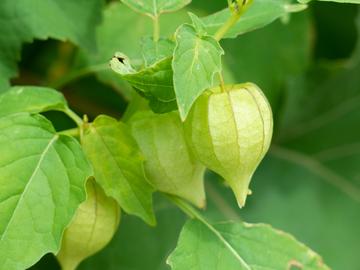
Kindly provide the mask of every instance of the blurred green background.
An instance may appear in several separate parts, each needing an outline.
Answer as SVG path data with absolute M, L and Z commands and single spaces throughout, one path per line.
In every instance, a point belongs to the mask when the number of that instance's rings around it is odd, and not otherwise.
M 307 11 L 293 15 L 287 24 L 277 21 L 266 27 L 233 40 L 221 41 L 226 53 L 224 59 L 228 83 L 250 81 L 257 83 L 265 92 L 272 105 L 275 119 L 275 132 L 272 148 L 256 173 L 251 186 L 253 193 L 244 209 L 239 210 L 231 193 L 216 175 L 208 173 L 206 181 L 208 204 L 205 214 L 213 221 L 232 220 L 267 223 L 290 233 L 319 253 L 330 267 L 341 270 L 360 270 L 359 252 L 360 248 L 360 41 L 360 18 L 357 5 L 317 2 L 311 4 Z M 135 13 L 116 1 L 108 1 L 105 5 L 96 30 L 96 49 L 81 49 L 71 43 L 48 39 L 25 44 L 22 48 L 19 66 L 19 76 L 12 80 L 12 84 L 53 86 L 64 93 L 73 109 L 92 118 L 101 113 L 122 117 L 131 94 L 130 88 L 103 65 L 109 60 L 115 51 L 121 51 L 134 58 L 140 58 L 139 41 L 142 36 L 151 34 L 151 20 Z M 150 228 L 137 218 L 124 215 L 118 232 L 109 246 L 95 256 L 82 263 L 80 269 L 133 270 L 162 270 L 169 269 L 164 261 L 175 245 L 181 228 L 185 220 L 185 216 L 157 195 L 155 199 L 158 222 L 158 227 Z M 200 16 L 225 8 L 226 1 L 194 0 L 188 8 Z M 180 23 L 188 20 L 186 10 L 161 18 L 163 36 L 171 34 Z M 59 269 L 53 255 L 47 255 L 31 269 Z M 66 117 L 56 113 L 47 113 L 58 129 L 70 128 L 72 124 Z M 101 4 L 102 0 L 90 0 Z

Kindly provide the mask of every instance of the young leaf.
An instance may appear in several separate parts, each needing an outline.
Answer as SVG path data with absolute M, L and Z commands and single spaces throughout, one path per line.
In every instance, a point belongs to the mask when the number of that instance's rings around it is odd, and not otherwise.
M 149 224 L 155 225 L 155 219 L 152 207 L 152 198 L 153 188 L 147 181 L 144 174 L 143 162 L 143 158 L 136 142 L 133 138 L 129 129 L 126 125 L 110 117 L 104 116 L 100 116 L 86 129 L 83 140 L 83 147 L 94 168 L 95 178 L 97 182 L 104 190 L 107 196 L 114 198 L 127 213 L 136 215 L 140 217 Z
M 50 122 L 42 116 L 22 113 L 0 118 L 0 184 L 1 188 L 0 199 L 0 269 L 13 270 L 21 270 L 26 269 L 36 262 L 45 254 L 50 252 L 55 253 L 59 250 L 62 233 L 71 220 L 79 204 L 85 200 L 85 181 L 92 175 L 92 171 L 78 142 L 70 137 L 56 134 L 54 129 Z
M 159 61 L 169 57 L 172 57 L 175 46 L 175 42 L 169 39 L 164 39 L 162 38 L 157 41 L 156 41 L 151 37 L 144 37 L 142 40 L 142 53 L 145 64 L 147 67 L 152 65 Z
M 173 78 L 176 97 L 181 118 L 184 120 L 189 112 L 191 107 L 194 102 L 201 94 L 205 90 L 213 85 L 214 74 L 221 72 L 221 57 L 224 53 L 224 52 L 218 42 L 212 37 L 205 34 L 201 31 L 197 31 L 194 26 L 187 24 L 182 24 L 175 33 L 176 39 L 176 47 L 174 53 L 172 65 L 174 76 Z
M 156 113 L 161 114 L 171 112 L 177 110 L 177 107 L 176 100 L 174 100 L 167 102 L 161 101 L 157 99 L 152 97 L 148 97 L 149 101 L 149 106 L 152 111 Z
M 49 88 L 41 87 L 19 86 L 11 88 L 0 96 L 0 117 L 11 114 L 21 112 L 38 113 L 47 111 L 52 110 L 65 110 L 67 106 L 67 102 L 61 93 Z
M 288 234 L 274 229 L 270 225 L 258 224 L 236 223 L 227 223 L 206 226 L 202 223 L 194 220 L 187 223 L 182 230 L 177 247 L 168 259 L 168 264 L 175 270 L 181 270 L 185 269 L 200 270 L 204 269 L 209 270 L 223 269 L 232 270 L 289 269 L 330 270 L 323 262 L 320 256 Z
M 141 42 L 138 41 L 144 36 L 152 32 L 153 27 L 151 22 L 144 16 L 139 16 L 139 14 L 130 9 L 119 1 L 111 1 L 103 11 L 103 19 L 102 23 L 97 29 L 96 43 L 98 48 L 96 53 L 89 53 L 81 51 L 81 58 L 85 60 L 84 67 L 89 68 L 103 64 L 114 55 L 114 52 L 119 51 L 123 52 L 131 58 L 139 57 L 141 53 Z M 96 72 L 97 77 L 103 82 L 109 85 L 128 99 L 131 99 L 132 89 L 116 74 L 110 69 Z M 161 34 L 168 37 L 174 33 L 178 25 L 187 21 L 188 17 L 185 11 L 181 11 L 170 15 L 164 16 L 160 21 Z
M 173 12 L 178 10 L 184 7 L 189 4 L 192 0 L 151 0 L 153 1 L 147 0 L 120 0 L 125 4 L 127 5 L 131 8 L 138 12 L 154 18 L 158 17 L 160 14 L 164 13 Z
M 21 46 L 24 42 L 31 42 L 34 38 L 43 39 L 52 38 L 62 40 L 68 40 L 86 49 L 95 49 L 95 32 L 96 26 L 100 21 L 103 1 L 99 0 L 85 0 L 75 1 L 53 0 L 43 1 L 39 4 L 35 5 L 33 1 L 21 0 L 15 1 L 0 1 L 0 18 L 6 18 L 6 23 L 1 23 L 0 32 L 0 82 L 15 76 L 17 72 L 16 63 L 20 56 Z
M 304 9 L 306 8 L 306 5 L 297 4 L 297 9 L 293 11 L 292 7 L 296 5 L 291 5 L 283 1 L 271 0 L 255 0 L 246 12 L 242 15 L 237 23 L 225 34 L 224 38 L 234 38 L 240 35 L 254 30 L 263 27 L 268 24 L 269 24 L 275 20 L 284 16 L 290 12 L 299 11 L 299 8 Z M 229 20 L 232 15 L 231 11 L 227 8 L 223 10 L 208 16 L 202 19 L 202 21 L 205 26 L 206 30 L 209 34 L 214 35 L 220 28 L 223 25 Z
M 104 192 L 96 183 L 93 179 L 92 179 L 87 182 L 87 200 L 81 204 L 77 210 L 75 216 L 70 225 L 65 232 L 62 241 L 61 249 L 57 256 L 63 270 L 75 270 L 81 261 L 91 256 L 105 247 L 110 241 L 117 230 L 120 219 L 120 210 L 116 201 L 106 196 Z
M 131 121 L 132 132 L 146 158 L 145 163 L 145 171 L 147 177 L 154 187 L 163 192 L 168 193 L 182 197 L 201 208 L 205 206 L 205 196 L 203 180 L 205 169 L 192 155 L 186 143 L 182 124 L 178 114 L 174 112 L 160 115 L 149 112 L 144 112 L 136 114 Z
M 135 88 L 141 92 L 146 96 L 154 97 L 160 101 L 167 102 L 175 100 L 175 94 L 173 88 L 173 74 L 171 64 L 171 58 L 166 58 L 159 61 L 149 67 L 146 67 L 138 71 L 137 71 L 131 66 L 129 58 L 125 55 L 121 53 L 117 52 L 110 62 L 111 67 L 116 73 L 120 74 L 123 79 L 127 81 Z

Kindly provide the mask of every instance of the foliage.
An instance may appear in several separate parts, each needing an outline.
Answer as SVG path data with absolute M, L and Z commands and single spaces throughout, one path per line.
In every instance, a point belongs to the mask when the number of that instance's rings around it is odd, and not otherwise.
M 241 269 L 358 269 L 360 265 L 353 251 L 359 249 L 360 204 L 360 186 L 358 165 L 360 161 L 359 96 L 360 42 L 355 43 L 360 31 L 359 0 L 330 1 L 284 0 L 230 0 L 226 1 L 184 0 L 124 0 L 120 1 L 88 0 L 15 1 L 5 0 L 0 3 L 0 12 L 3 22 L 0 27 L 0 270 L 45 269 L 126 269 L 182 270 Z M 339 30 L 331 29 L 332 40 L 323 40 L 322 31 L 330 31 L 323 22 L 328 16 L 339 22 Z M 346 59 L 337 59 L 336 41 L 342 38 L 349 43 Z M 333 54 L 324 58 L 333 47 Z

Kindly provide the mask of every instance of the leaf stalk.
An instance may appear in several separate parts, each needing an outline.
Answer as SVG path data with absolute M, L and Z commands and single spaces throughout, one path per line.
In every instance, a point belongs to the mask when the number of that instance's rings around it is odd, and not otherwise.
M 225 22 L 219 30 L 215 33 L 214 38 L 218 41 L 220 41 L 225 35 L 238 21 L 242 15 L 249 7 L 252 4 L 253 0 L 238 0 L 234 2 L 228 1 L 229 5 L 229 8 L 232 13 L 232 15 L 227 22 Z
M 66 108 L 63 112 L 67 115 L 76 123 L 79 128 L 81 128 L 83 125 L 83 120 L 74 112 L 69 108 Z
M 157 42 L 160 38 L 160 29 L 159 16 L 154 16 L 153 19 L 153 38 L 154 42 Z
M 183 200 L 177 197 L 170 195 L 166 195 L 169 200 L 171 201 L 177 206 L 187 215 L 192 219 L 196 219 L 205 225 L 230 251 L 241 263 L 243 266 L 245 270 L 251 270 L 250 266 L 239 256 L 237 252 L 229 243 L 217 229 L 212 225 L 195 209 L 189 204 Z
M 58 132 L 58 134 L 63 135 L 65 135 L 75 137 L 79 137 L 80 135 L 80 129 L 78 128 L 71 128 L 73 129 L 69 129 Z

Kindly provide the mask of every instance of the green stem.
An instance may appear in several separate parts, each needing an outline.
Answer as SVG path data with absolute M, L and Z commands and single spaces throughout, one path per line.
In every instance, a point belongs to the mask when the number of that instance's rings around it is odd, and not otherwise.
M 63 135 L 71 136 L 75 137 L 79 137 L 80 135 L 80 129 L 78 128 L 75 128 L 71 129 L 65 130 L 58 132 L 58 134 Z
M 289 4 L 285 6 L 285 8 L 286 12 L 291 13 L 292 13 L 300 12 L 304 10 L 309 6 L 305 4 Z
M 83 120 L 74 112 L 69 108 L 66 108 L 66 109 L 62 111 L 69 116 L 78 126 L 80 129 L 83 125 Z
M 237 13 L 233 13 L 233 14 L 227 22 L 215 33 L 214 38 L 218 41 L 220 41 L 225 35 L 237 22 L 240 18 L 241 17 L 241 13 L 235 12 Z
M 170 195 L 165 195 L 166 197 L 182 210 L 185 214 L 189 216 L 190 218 L 199 220 L 200 221 L 208 227 L 213 225 L 209 224 L 201 214 L 189 204 L 183 200 L 177 197 Z
M 108 64 L 101 64 L 97 65 L 91 66 L 81 69 L 71 72 L 67 75 L 56 81 L 50 84 L 50 87 L 57 89 L 59 89 L 72 82 L 78 79 L 97 72 L 102 71 L 108 70 L 109 68 Z
M 200 213 L 189 204 L 181 199 L 177 197 L 169 195 L 166 195 L 170 201 L 171 201 L 176 205 L 186 214 L 192 219 L 196 219 L 205 225 L 229 250 L 235 257 L 239 260 L 246 270 L 251 270 L 251 268 L 250 267 L 231 245 L 222 235 L 219 231 L 208 222 Z
M 247 2 L 243 5 L 242 6 L 242 3 L 240 7 L 238 3 L 234 3 L 236 5 L 236 9 L 232 7 L 233 3 L 231 3 L 230 4 L 229 9 L 231 10 L 232 14 L 232 15 L 226 23 L 215 33 L 214 38 L 218 41 L 220 41 L 225 35 L 238 21 L 244 12 L 246 11 L 253 1 L 254 0 L 250 0 Z
M 220 85 L 221 90 L 224 94 L 226 91 L 226 89 L 224 80 L 223 76 L 221 72 L 219 72 L 218 75 L 219 75 Z
M 154 26 L 153 33 L 153 38 L 154 42 L 157 42 L 159 40 L 160 36 L 160 29 L 159 16 L 155 16 L 154 18 L 153 16 L 153 28 Z

